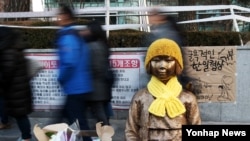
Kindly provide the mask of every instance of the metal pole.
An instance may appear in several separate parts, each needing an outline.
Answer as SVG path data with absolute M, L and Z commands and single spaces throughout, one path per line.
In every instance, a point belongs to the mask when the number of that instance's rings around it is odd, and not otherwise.
M 106 10 L 106 15 L 105 19 L 106 31 L 107 39 L 109 36 L 109 29 L 108 29 L 110 21 L 110 14 L 109 10 L 110 6 L 110 1 L 109 0 L 105 0 Z
M 231 6 L 230 9 L 231 15 L 233 15 L 233 25 L 237 33 L 238 32 L 239 32 L 239 29 L 237 21 L 235 17 L 234 18 L 235 14 L 234 15 L 234 10 Z M 243 46 L 243 42 L 240 34 L 239 33 L 239 38 L 241 43 L 241 46 Z

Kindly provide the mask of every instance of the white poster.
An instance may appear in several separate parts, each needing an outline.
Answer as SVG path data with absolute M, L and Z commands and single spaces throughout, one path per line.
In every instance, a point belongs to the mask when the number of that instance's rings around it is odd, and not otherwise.
M 110 62 L 113 66 L 116 78 L 116 81 L 112 89 L 112 94 L 113 96 L 112 101 L 113 109 L 128 109 L 132 97 L 139 89 L 145 85 L 143 79 L 148 79 L 143 75 L 145 75 L 144 62 L 144 52 L 138 52 L 140 53 L 132 52 L 113 52 L 110 58 Z M 32 86 L 33 93 L 34 99 L 34 110 L 47 109 L 60 109 L 64 103 L 65 97 L 61 88 L 57 80 L 57 76 L 58 58 L 55 53 L 28 53 L 25 55 L 29 58 L 35 59 L 40 61 L 43 63 L 44 69 L 37 74 L 31 82 Z
M 111 55 L 110 62 L 113 66 L 116 78 L 116 81 L 112 89 L 112 96 L 113 94 L 112 104 L 114 109 L 127 109 L 130 104 L 131 100 L 133 96 L 141 87 L 140 79 L 142 79 L 140 74 L 144 73 L 144 53 L 140 53 L 116 52 Z
M 63 92 L 57 80 L 57 76 L 58 74 L 57 70 L 58 64 L 58 58 L 55 54 L 51 54 L 47 53 L 48 54 L 27 54 L 26 57 L 38 60 L 43 64 L 44 69 L 43 69 L 33 78 L 31 82 L 33 94 L 33 99 L 34 109 L 60 109 L 64 102 L 65 97 L 63 96 Z

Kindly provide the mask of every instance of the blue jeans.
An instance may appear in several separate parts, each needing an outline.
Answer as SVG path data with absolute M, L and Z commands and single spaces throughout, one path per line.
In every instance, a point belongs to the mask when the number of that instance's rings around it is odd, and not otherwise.
M 75 122 L 77 120 L 79 121 L 80 129 L 83 130 L 90 130 L 86 116 L 87 110 L 86 110 L 87 108 L 84 96 L 86 94 L 75 94 L 73 95 L 67 95 L 66 101 L 64 107 L 64 115 L 67 119 L 69 122 L 69 124 L 71 124 Z M 92 141 L 91 137 L 83 137 L 83 141 Z

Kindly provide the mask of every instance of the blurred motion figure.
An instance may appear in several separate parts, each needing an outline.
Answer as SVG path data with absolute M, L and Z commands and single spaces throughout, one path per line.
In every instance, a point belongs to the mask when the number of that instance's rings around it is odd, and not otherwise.
M 109 61 L 110 54 L 108 41 L 106 36 L 106 32 L 103 29 L 101 25 L 98 21 L 92 21 L 87 24 L 87 29 L 82 31 L 81 33 L 88 43 L 89 49 L 90 47 L 91 57 L 91 64 L 93 79 L 93 83 L 94 89 L 92 94 L 86 98 L 91 109 L 97 119 L 97 122 L 102 122 L 102 125 L 109 125 L 109 117 L 113 116 L 113 112 L 111 103 L 112 93 L 112 86 L 114 82 L 114 75 L 111 67 Z
M 58 51 L 59 61 L 59 65 L 58 69 L 59 69 L 58 81 L 62 87 L 63 90 L 66 95 L 66 99 L 63 110 L 63 115 L 68 121 L 70 125 L 77 120 L 79 121 L 81 131 L 82 130 L 89 130 L 89 126 L 86 117 L 86 107 L 87 109 L 86 103 L 85 96 L 90 96 L 93 90 L 92 81 L 91 69 L 90 64 L 90 52 L 88 47 L 86 43 L 75 28 L 76 22 L 75 24 L 73 10 L 69 7 L 65 5 L 61 5 L 58 11 L 58 16 L 57 14 L 58 21 L 58 25 L 63 28 L 59 29 L 56 35 L 55 44 Z M 83 141 L 91 141 L 91 137 L 83 137 Z
M 33 101 L 31 88 L 30 83 L 30 78 L 28 74 L 28 63 L 25 57 L 23 50 L 25 49 L 25 45 L 21 40 L 21 34 L 14 30 L 8 27 L 0 27 L 0 49 L 1 47 L 0 55 L 0 59 L 1 83 L 1 96 L 3 96 L 4 108 L 6 114 L 15 118 L 17 122 L 18 127 L 21 132 L 21 138 L 18 139 L 21 141 L 30 141 L 32 136 L 31 133 L 31 125 L 28 116 L 33 110 Z
M 160 10 L 153 8 L 149 13 L 149 22 L 151 25 L 151 31 L 149 35 L 149 39 L 147 43 L 147 47 L 148 46 L 154 41 L 161 38 L 167 38 L 173 40 L 177 43 L 179 47 L 182 47 L 183 45 L 183 37 L 181 33 L 181 30 L 177 23 L 175 19 L 176 18 L 171 15 L 163 15 Z

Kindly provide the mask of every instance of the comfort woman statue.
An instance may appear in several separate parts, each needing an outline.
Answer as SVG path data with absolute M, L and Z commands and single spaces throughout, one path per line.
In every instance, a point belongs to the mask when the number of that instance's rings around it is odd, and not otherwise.
M 147 87 L 140 90 L 133 96 L 129 110 L 129 114 L 126 123 L 125 133 L 125 137 L 127 141 L 182 141 L 182 125 L 194 125 L 201 124 L 201 120 L 197 100 L 194 94 L 190 91 L 185 90 L 180 83 L 177 78 L 181 73 L 183 69 L 183 61 L 182 54 L 180 48 L 177 43 L 169 39 L 163 38 L 155 41 L 149 46 L 146 56 L 145 61 L 145 66 L 147 73 L 151 75 L 151 80 L 148 82 Z

